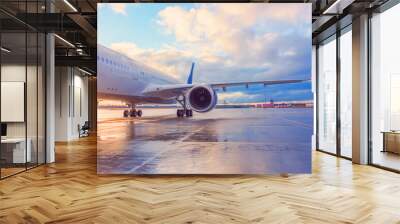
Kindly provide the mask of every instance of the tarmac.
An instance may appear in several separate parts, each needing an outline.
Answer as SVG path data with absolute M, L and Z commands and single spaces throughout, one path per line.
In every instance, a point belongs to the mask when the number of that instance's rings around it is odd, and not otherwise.
M 122 110 L 99 109 L 99 115 L 97 153 L 98 159 L 97 170 L 99 174 L 270 174 L 293 173 L 311 173 L 311 140 L 313 128 L 313 108 L 281 108 L 277 109 L 245 108 L 239 109 L 216 109 L 208 113 L 195 113 L 189 118 L 177 118 L 175 109 L 143 109 L 144 116 L 140 118 L 122 118 Z

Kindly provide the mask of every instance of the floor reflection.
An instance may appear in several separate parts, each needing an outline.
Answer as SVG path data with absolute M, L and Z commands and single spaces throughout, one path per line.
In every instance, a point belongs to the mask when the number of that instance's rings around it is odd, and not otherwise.
M 195 114 L 193 118 L 175 118 L 175 110 L 165 109 L 161 112 L 156 109 L 145 109 L 143 113 L 156 114 L 138 119 L 124 119 L 119 117 L 123 111 L 104 110 L 100 113 L 98 137 L 98 173 L 105 174 L 240 174 L 307 173 L 311 171 L 311 142 L 313 109 L 217 109 L 205 114 Z

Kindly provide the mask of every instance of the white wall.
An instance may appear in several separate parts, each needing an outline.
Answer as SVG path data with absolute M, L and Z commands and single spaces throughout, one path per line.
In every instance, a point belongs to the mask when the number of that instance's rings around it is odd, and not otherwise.
M 56 67 L 55 70 L 55 141 L 67 141 L 69 137 L 68 138 L 69 128 L 68 122 L 69 112 L 68 110 L 69 106 L 69 100 L 68 89 L 70 84 L 70 80 L 69 69 L 66 67 Z
M 86 77 L 81 76 L 80 72 L 77 76 L 76 73 L 76 69 L 75 71 L 74 80 L 73 84 L 74 96 L 71 96 L 74 101 L 72 104 L 74 108 L 71 108 L 72 113 L 71 126 L 72 127 L 71 134 L 74 138 L 79 137 L 79 134 L 77 126 L 80 125 L 78 124 L 83 125 L 85 121 L 88 121 L 88 78 Z
M 26 69 L 25 64 L 23 65 L 14 64 L 11 64 L 7 65 L 2 65 L 1 68 L 1 81 L 12 81 L 25 82 Z M 10 122 L 12 123 L 7 123 L 7 137 L 25 137 L 25 122 Z M 1 108 L 1 110 L 7 110 L 7 108 Z
M 88 119 L 88 78 L 77 69 L 70 67 L 56 67 L 55 98 L 55 141 L 68 141 L 79 138 L 78 125 L 83 125 Z
M 23 82 L 26 86 L 26 108 L 25 106 L 25 102 L 22 102 L 23 106 L 18 109 L 23 117 L 22 121 L 12 122 L 7 122 L 7 138 L 24 138 L 26 135 L 29 140 L 32 158 L 32 162 L 36 162 L 37 157 L 40 163 L 44 162 L 44 150 L 45 145 L 44 138 L 45 131 L 44 130 L 45 123 L 43 111 L 44 109 L 44 94 L 45 90 L 43 88 L 44 84 L 43 79 L 44 74 L 43 74 L 40 65 L 39 67 L 30 65 L 26 66 L 23 64 L 11 63 L 13 64 L 3 64 L 1 67 L 1 82 Z M 8 110 L 16 110 L 16 108 L 4 107 L 1 108 L 3 114 L 6 110 L 7 113 L 16 113 L 16 111 L 7 111 Z M 24 90 L 19 90 L 21 94 L 24 94 Z M 2 98 L 7 97 L 7 95 L 2 95 Z M 26 121 L 24 116 L 26 112 Z M 3 89 L 2 92 L 4 94 Z
M 25 67 L 25 65 L 11 64 L 4 64 L 1 68 L 1 81 L 6 81 L 4 82 L 10 81 L 26 82 L 25 77 L 26 79 L 26 70 L 27 68 L 29 82 L 29 86 L 36 86 L 36 80 L 31 80 L 33 79 L 29 76 L 34 73 L 36 76 L 36 67 L 31 66 Z M 8 137 L 25 137 L 25 122 L 8 122 Z M 36 89 L 31 88 L 27 88 L 27 106 L 36 107 Z M 28 138 L 29 136 L 29 132 L 30 128 L 36 129 L 36 123 L 37 115 L 32 113 L 27 113 L 28 122 L 33 122 L 34 120 L 34 124 L 28 124 Z M 7 110 L 7 108 L 0 108 L 3 110 Z M 35 103 L 32 106 L 31 103 Z

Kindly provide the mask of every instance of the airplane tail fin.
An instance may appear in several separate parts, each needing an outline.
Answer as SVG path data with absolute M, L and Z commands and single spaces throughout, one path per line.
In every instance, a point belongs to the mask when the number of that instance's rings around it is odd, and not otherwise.
M 193 78 L 193 71 L 195 63 L 193 62 L 192 61 L 191 69 L 187 80 L 187 84 L 192 84 Z

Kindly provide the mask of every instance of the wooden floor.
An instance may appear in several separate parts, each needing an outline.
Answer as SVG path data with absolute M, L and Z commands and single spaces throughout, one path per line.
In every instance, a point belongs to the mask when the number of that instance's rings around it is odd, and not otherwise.
M 313 174 L 284 177 L 269 176 L 96 176 L 96 142 L 94 138 L 87 138 L 81 141 L 57 145 L 56 163 L 40 167 L 7 179 L 0 181 L 0 223 L 172 223 L 400 223 L 400 175 L 372 167 L 353 165 L 348 161 L 318 152 L 313 153 Z

